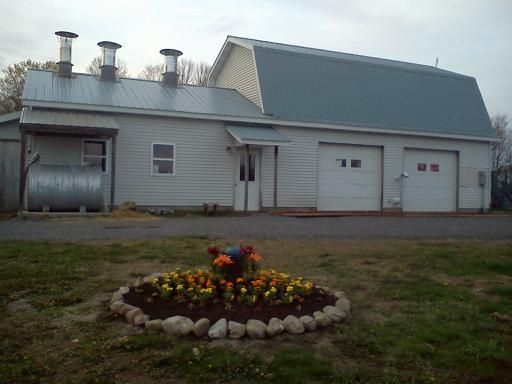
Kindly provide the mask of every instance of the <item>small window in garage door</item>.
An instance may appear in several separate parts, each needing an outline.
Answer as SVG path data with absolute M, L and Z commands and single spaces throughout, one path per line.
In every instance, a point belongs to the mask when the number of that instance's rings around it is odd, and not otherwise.
M 351 162 L 351 168 L 361 168 L 362 166 L 362 161 L 358 159 L 352 159 Z

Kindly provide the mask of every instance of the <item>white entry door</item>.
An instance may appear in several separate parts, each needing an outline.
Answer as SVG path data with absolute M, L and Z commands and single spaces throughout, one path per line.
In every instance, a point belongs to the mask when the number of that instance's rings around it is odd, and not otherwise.
M 404 152 L 404 171 L 410 176 L 403 179 L 403 211 L 431 212 L 436 211 L 452 212 L 456 211 L 457 171 L 457 156 L 456 152 L 444 151 L 426 150 L 406 149 Z
M 381 209 L 381 148 L 377 147 L 337 144 L 320 144 L 319 148 L 318 169 L 318 198 L 317 209 L 325 211 L 376 211 Z
M 260 208 L 260 180 L 259 157 L 259 151 L 254 150 L 250 152 L 248 176 L 249 176 L 248 187 L 248 210 L 253 211 L 258 211 Z M 234 209 L 237 211 L 244 211 L 245 187 L 245 160 L 246 154 L 245 149 L 239 149 L 237 152 L 237 159 L 235 177 L 235 196 Z

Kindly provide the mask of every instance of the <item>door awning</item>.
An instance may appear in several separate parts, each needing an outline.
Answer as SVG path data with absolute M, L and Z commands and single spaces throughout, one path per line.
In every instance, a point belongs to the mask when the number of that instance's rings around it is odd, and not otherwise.
M 290 140 L 272 127 L 242 126 L 227 125 L 226 128 L 227 132 L 240 144 L 245 144 L 267 146 L 281 146 L 290 145 Z

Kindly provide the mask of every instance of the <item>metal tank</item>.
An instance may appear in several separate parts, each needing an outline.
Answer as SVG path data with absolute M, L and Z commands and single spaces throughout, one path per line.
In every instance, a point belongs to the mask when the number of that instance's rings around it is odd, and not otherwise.
M 102 188 L 102 171 L 100 166 L 45 165 L 38 165 L 31 166 L 28 177 L 28 207 L 29 211 L 71 212 L 82 211 L 100 211 L 103 205 Z

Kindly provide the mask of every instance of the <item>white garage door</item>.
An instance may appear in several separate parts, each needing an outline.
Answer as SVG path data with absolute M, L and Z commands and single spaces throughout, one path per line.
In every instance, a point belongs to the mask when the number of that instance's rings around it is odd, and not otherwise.
M 404 179 L 403 200 L 403 207 L 404 211 L 418 211 L 429 212 L 427 211 L 450 212 L 456 210 L 457 156 L 455 152 L 443 151 L 420 150 L 406 149 L 404 152 L 404 170 L 408 173 L 409 177 Z
M 319 144 L 319 161 L 318 166 L 319 170 L 318 187 L 318 210 L 331 211 L 372 211 L 381 209 L 381 149 L 377 147 L 333 144 Z

